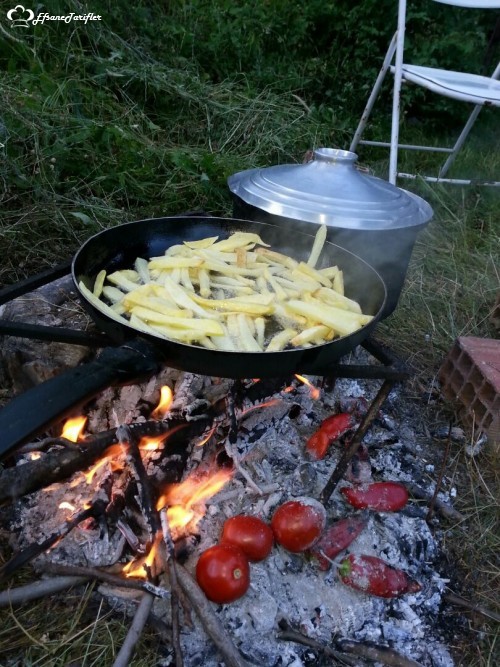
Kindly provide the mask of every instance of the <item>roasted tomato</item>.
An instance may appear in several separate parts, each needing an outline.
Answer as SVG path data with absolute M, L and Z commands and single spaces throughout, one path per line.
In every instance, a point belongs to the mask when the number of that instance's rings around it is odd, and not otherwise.
M 265 559 L 271 552 L 274 542 L 274 537 L 273 532 L 270 526 L 258 517 L 243 515 L 237 515 L 226 520 L 224 524 L 220 542 L 223 544 L 231 544 L 240 548 L 246 555 L 249 560 L 255 562 Z
M 292 552 L 301 552 L 310 548 L 320 536 L 325 526 L 326 520 L 326 513 L 323 505 L 314 499 L 308 498 L 299 498 L 282 504 L 275 512 L 271 521 L 271 525 L 276 541 L 286 549 Z
M 403 571 L 389 565 L 379 558 L 374 556 L 351 554 L 341 562 L 338 570 L 341 581 L 345 584 L 360 591 L 384 598 L 394 598 L 404 594 L 417 592 L 421 590 L 421 585 Z
M 196 567 L 196 578 L 199 585 L 209 600 L 218 603 L 229 603 L 243 596 L 248 589 L 250 581 L 250 571 L 248 559 L 242 550 L 235 546 L 227 544 L 210 547 L 201 554 Z
M 403 508 L 407 504 L 409 497 L 408 491 L 404 485 L 400 483 L 391 481 L 385 482 L 376 482 L 371 484 L 354 487 L 344 487 L 339 489 L 349 503 L 354 507 L 360 509 L 372 509 L 380 511 L 396 511 Z

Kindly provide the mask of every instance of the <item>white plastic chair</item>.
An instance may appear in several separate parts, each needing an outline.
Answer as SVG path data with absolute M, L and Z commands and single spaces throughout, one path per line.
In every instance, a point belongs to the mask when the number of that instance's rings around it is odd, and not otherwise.
M 398 148 L 440 152 L 449 154 L 437 177 L 422 176 L 426 181 L 451 183 L 462 185 L 478 184 L 483 185 L 500 186 L 500 181 L 490 181 L 474 179 L 454 179 L 445 177 L 471 130 L 483 106 L 487 105 L 500 106 L 500 61 L 490 78 L 480 75 L 405 64 L 403 58 L 407 0 L 399 0 L 397 29 L 391 41 L 381 69 L 371 93 L 354 136 L 349 150 L 355 153 L 358 144 L 390 147 L 389 180 L 394 185 L 397 178 L 418 178 L 415 174 L 397 172 Z M 409 82 L 423 87 L 443 96 L 475 104 L 474 108 L 467 122 L 453 147 L 416 146 L 409 144 L 399 144 L 400 106 L 401 87 L 403 82 Z M 389 69 L 394 75 L 391 142 L 366 141 L 361 138 L 385 77 Z M 442 4 L 479 9 L 500 9 L 500 0 L 433 0 Z M 395 55 L 395 63 L 391 64 Z

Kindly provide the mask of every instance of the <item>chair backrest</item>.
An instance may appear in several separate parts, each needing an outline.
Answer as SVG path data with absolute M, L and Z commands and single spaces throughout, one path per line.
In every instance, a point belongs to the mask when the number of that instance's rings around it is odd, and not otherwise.
M 471 8 L 480 9 L 500 9 L 500 0 L 433 0 L 442 4 L 453 5 L 459 7 Z

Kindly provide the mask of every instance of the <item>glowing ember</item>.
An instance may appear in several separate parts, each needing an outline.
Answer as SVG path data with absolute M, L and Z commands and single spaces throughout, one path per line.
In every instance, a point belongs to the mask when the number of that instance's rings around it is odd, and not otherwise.
M 168 411 L 172 402 L 173 398 L 173 394 L 171 388 L 166 385 L 161 387 L 160 400 L 158 405 L 150 415 L 154 418 L 163 419 L 165 415 Z
M 281 399 L 275 398 L 277 399 L 272 399 L 266 402 L 263 402 L 259 404 L 250 407 L 242 411 L 242 415 L 244 415 L 254 410 L 275 405 L 281 402 Z
M 30 460 L 37 460 L 41 458 L 41 452 L 32 452 L 30 455 Z
M 85 425 L 87 421 L 87 417 L 83 416 L 78 416 L 80 417 L 71 418 L 66 421 L 64 425 L 62 430 L 61 437 L 76 443 L 80 438 L 84 429 Z
M 144 452 L 156 451 L 161 443 L 167 438 L 167 434 L 163 434 L 155 437 L 150 437 L 146 436 L 142 437 L 139 443 L 139 449 Z
M 71 511 L 75 511 L 76 508 L 71 504 L 68 502 L 64 501 L 59 504 L 59 509 L 66 509 Z
M 314 400 L 318 400 L 320 397 L 320 390 L 316 387 L 313 386 L 309 380 L 303 376 L 295 373 L 295 377 L 300 381 L 309 387 L 310 391 L 311 397 Z
M 216 429 L 216 426 L 213 426 L 209 431 L 207 435 L 202 438 L 195 446 L 200 447 L 204 445 L 209 441 Z

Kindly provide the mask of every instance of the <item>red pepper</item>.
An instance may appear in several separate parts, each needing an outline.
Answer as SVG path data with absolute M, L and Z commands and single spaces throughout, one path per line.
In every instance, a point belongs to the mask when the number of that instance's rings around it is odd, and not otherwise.
M 421 585 L 410 577 L 403 571 L 389 565 L 379 558 L 373 556 L 351 554 L 341 562 L 338 570 L 341 581 L 352 588 L 384 598 L 392 598 L 400 596 L 406 593 L 414 593 L 421 590 Z
M 325 456 L 330 445 L 344 433 L 352 427 L 354 423 L 353 416 L 348 413 L 340 413 L 329 417 L 322 422 L 319 428 L 308 440 L 306 444 L 306 450 L 310 455 L 316 459 L 321 459 Z
M 376 482 L 365 486 L 351 487 L 344 487 L 340 489 L 341 492 L 352 506 L 359 509 L 363 509 L 367 508 L 382 511 L 396 511 L 402 508 L 407 504 L 409 497 L 408 491 L 404 485 L 397 482 L 388 481 L 386 482 Z
M 325 530 L 318 541 L 311 550 L 311 555 L 315 557 L 321 570 L 328 570 L 331 564 L 330 561 L 334 558 L 351 544 L 366 526 L 368 522 L 368 517 L 365 513 L 358 515 L 344 518 L 337 521 Z

